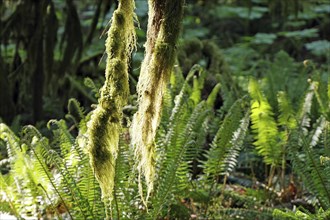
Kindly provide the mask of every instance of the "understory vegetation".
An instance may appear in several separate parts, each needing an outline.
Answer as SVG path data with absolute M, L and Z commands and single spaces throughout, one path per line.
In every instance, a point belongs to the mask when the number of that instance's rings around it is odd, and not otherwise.
M 132 0 L 111 1 L 99 0 L 92 5 L 90 1 L 57 0 L 37 1 L 0 1 L 0 213 L 7 213 L 19 219 L 33 217 L 37 219 L 301 219 L 330 219 L 330 28 L 330 3 L 325 0 L 288 1 L 264 0 L 233 1 L 219 0 L 208 1 Z

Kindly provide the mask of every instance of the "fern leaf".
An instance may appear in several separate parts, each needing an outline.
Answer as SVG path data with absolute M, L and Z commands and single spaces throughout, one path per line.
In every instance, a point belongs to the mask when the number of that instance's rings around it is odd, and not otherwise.
M 223 163 L 224 163 L 224 168 L 223 172 L 227 175 L 233 171 L 237 164 L 237 159 L 238 157 L 244 141 L 249 124 L 249 118 L 250 120 L 249 114 L 251 114 L 247 111 L 244 117 L 241 119 L 239 127 L 237 129 L 233 134 L 232 140 L 231 141 L 231 145 L 233 145 L 229 148 Z
M 195 75 L 194 74 L 193 81 L 193 85 L 191 94 L 190 98 L 195 104 L 196 105 L 201 101 L 202 95 L 202 90 L 204 87 L 204 83 L 206 75 L 204 71 L 199 71 L 198 77 Z
M 89 88 L 91 89 L 91 90 L 94 94 L 95 98 L 99 98 L 100 96 L 99 92 L 100 88 L 97 87 L 91 78 L 87 77 L 84 80 L 84 85 Z
M 135 174 L 133 171 L 134 162 L 132 158 L 134 158 L 132 152 L 130 152 L 130 147 L 128 143 L 124 139 L 122 134 L 119 144 L 119 151 L 115 167 L 116 172 L 114 182 L 115 180 L 114 197 L 114 205 L 111 207 L 112 211 L 113 218 L 118 219 L 120 218 L 129 219 L 136 217 L 132 208 L 132 201 L 138 202 L 137 198 L 140 198 L 137 187 L 135 178 Z
M 282 151 L 279 145 L 279 139 L 278 141 L 279 134 L 278 130 L 277 125 L 273 116 L 274 115 L 271 107 L 267 100 L 263 95 L 260 90 L 256 80 L 251 78 L 249 85 L 249 93 L 252 99 L 251 104 L 251 115 L 252 129 L 256 141 L 254 143 L 258 152 L 263 158 L 266 164 L 274 165 L 278 165 L 281 160 L 281 155 Z
M 0 211 L 5 212 L 9 211 L 14 214 L 17 218 L 22 218 L 19 212 L 20 207 L 18 198 L 16 197 L 16 193 L 11 185 L 15 185 L 15 184 L 11 175 L 9 173 L 5 176 L 0 173 L 0 201 L 1 205 L 0 207 Z
M 212 90 L 206 101 L 208 106 L 211 108 L 215 107 L 214 106 L 215 101 L 218 94 L 220 90 L 221 86 L 221 84 L 219 83 L 217 84 L 216 84 L 214 88 Z
M 301 219 L 296 216 L 295 215 L 293 212 L 285 212 L 281 210 L 277 209 L 276 208 L 273 212 L 273 217 L 276 219 L 280 219 L 278 220 L 282 219 L 295 220 Z
M 279 125 L 281 125 L 287 127 L 288 129 L 292 129 L 296 128 L 297 124 L 295 119 L 294 116 L 294 112 L 291 104 L 288 98 L 286 93 L 282 91 L 281 90 L 278 94 L 277 99 L 278 97 L 278 102 L 280 114 L 278 119 Z
M 319 130 L 325 129 L 322 118 L 317 121 L 315 127 L 309 136 L 309 138 L 306 137 L 304 133 L 304 127 L 301 127 L 297 130 L 295 130 L 290 141 L 290 151 L 293 163 L 293 167 L 300 175 L 309 190 L 316 195 L 321 204 L 324 209 L 328 209 L 330 206 L 330 182 L 328 176 L 328 169 L 323 167 L 320 160 L 320 154 L 319 156 L 313 147 L 317 143 L 319 139 Z
M 246 121 L 248 117 L 246 116 L 242 121 L 242 130 L 239 129 L 241 121 L 242 115 L 242 99 L 235 102 L 226 116 L 212 142 L 210 150 L 207 152 L 206 156 L 207 160 L 203 163 L 204 171 L 207 175 L 215 178 L 219 176 L 224 174 L 225 170 L 230 171 L 232 166 L 231 162 L 234 161 L 238 151 L 242 142 L 241 138 L 244 136 L 248 122 Z M 234 155 L 230 155 L 230 153 L 234 153 Z
M 255 210 L 251 209 L 237 208 L 228 208 L 224 209 L 220 209 L 216 214 L 216 219 L 224 219 L 228 220 L 235 219 L 255 219 L 272 220 L 272 213 L 270 209 Z
M 72 98 L 71 98 L 68 103 L 68 107 L 67 107 L 69 112 L 67 116 L 66 114 L 66 117 L 71 117 L 73 120 L 76 126 L 77 127 L 79 128 L 79 132 L 84 133 L 87 131 L 87 123 L 85 115 L 83 109 L 80 104 L 76 99 Z
M 2 123 L 0 123 L 0 139 L 4 140 L 5 142 L 7 147 L 7 151 L 9 158 L 10 159 L 15 157 L 15 155 L 21 151 L 19 143 L 19 139 L 10 128 L 6 125 Z
M 298 114 L 299 120 L 301 124 L 299 125 L 304 128 L 305 128 L 304 131 L 306 134 L 306 128 L 310 127 L 311 120 L 310 118 L 310 114 L 312 105 L 312 101 L 314 96 L 314 83 L 311 83 L 305 96 L 301 107 Z
M 182 190 L 186 189 L 189 179 L 187 179 L 187 174 L 189 171 L 189 165 L 194 155 L 195 141 L 200 134 L 199 130 L 204 129 L 202 125 L 208 115 L 208 109 L 205 102 L 201 102 L 195 107 L 191 113 L 189 111 L 191 104 L 183 108 L 184 104 L 180 104 L 180 107 L 174 107 L 172 116 L 178 119 L 171 122 L 171 126 L 164 141 L 164 145 L 160 146 L 164 149 L 162 156 L 162 159 L 158 161 L 159 172 L 159 176 L 157 176 L 157 182 L 158 182 L 153 201 L 154 209 L 152 215 L 154 219 L 163 209 L 163 205 L 167 203 L 171 198 L 171 192 L 181 189 Z M 177 105 L 180 99 L 177 99 Z
M 326 130 L 327 126 L 327 122 L 325 118 L 322 116 L 317 120 L 316 125 L 317 125 L 313 133 L 312 132 L 311 140 L 309 146 L 311 148 L 315 147 L 317 145 L 321 138 L 322 133 Z
M 76 218 L 93 219 L 94 217 L 91 206 L 87 198 L 83 196 L 82 191 L 78 184 L 80 180 L 79 171 L 76 164 L 71 161 L 77 156 L 77 153 L 72 146 L 73 146 L 72 137 L 66 128 L 64 121 L 52 121 L 54 127 L 55 123 L 58 127 L 53 130 L 54 135 L 59 139 L 60 149 L 63 149 L 62 158 L 59 153 L 52 149 L 50 147 L 40 136 L 32 136 L 31 149 L 35 149 L 34 151 L 35 155 L 38 159 L 39 164 L 41 165 L 40 170 L 44 172 L 57 194 L 61 199 L 61 201 L 68 207 L 66 207 Z M 46 169 L 50 164 L 56 169 L 57 179 Z M 33 135 L 33 130 L 36 130 L 31 126 L 27 126 L 24 133 Z M 87 159 L 84 163 L 88 164 Z M 71 204 L 67 204 L 69 200 Z M 68 209 L 70 205 L 72 208 Z

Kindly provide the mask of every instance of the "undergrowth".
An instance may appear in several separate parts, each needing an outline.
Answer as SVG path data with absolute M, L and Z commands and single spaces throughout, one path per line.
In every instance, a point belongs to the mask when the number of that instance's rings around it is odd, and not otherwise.
M 175 55 L 177 35 L 173 36 L 164 31 L 169 25 L 161 26 L 155 58 L 144 62 L 154 62 L 151 73 L 158 72 L 159 60 L 167 72 L 161 81 L 152 74 L 145 78 L 153 80 L 143 82 L 139 98 L 133 95 L 129 96 L 128 85 L 131 46 L 119 41 L 108 47 L 108 62 L 124 62 L 124 70 L 116 69 L 114 63 L 108 66 L 113 71 L 107 71 L 105 87 L 99 92 L 98 83 L 86 77 L 85 82 L 92 92 L 85 88 L 72 77 L 67 78 L 91 101 L 99 100 L 104 114 L 108 120 L 96 120 L 95 111 L 86 112 L 75 98 L 69 100 L 65 119 L 48 121 L 46 130 L 39 130 L 32 125 L 24 126 L 19 132 L 16 127 L 0 123 L 0 212 L 7 212 L 22 220 L 29 217 L 49 219 L 302 219 L 330 219 L 330 79 L 327 71 L 307 60 L 302 63 L 295 62 L 285 51 L 278 51 L 271 60 L 264 59 L 249 67 L 237 65 L 235 70 L 233 61 L 235 57 L 220 50 L 214 42 L 189 39 Z M 149 123 L 141 123 L 147 133 L 142 133 L 148 137 L 147 150 L 135 149 L 130 130 L 136 106 L 143 97 L 148 117 L 143 113 L 141 117 Z M 93 149 L 100 144 L 98 139 L 90 145 L 89 139 L 98 136 L 104 139 L 102 149 L 113 150 L 109 155 Z M 76 45 L 63 56 L 81 56 L 80 46 Z M 132 14 L 126 41 L 133 40 L 133 18 Z M 109 35 L 120 35 L 126 31 L 115 25 Z M 106 162 L 108 167 L 99 176 L 94 164 L 102 168 Z M 122 12 L 118 11 L 114 22 L 124 22 Z M 157 60 L 158 51 L 167 51 L 170 55 Z M 116 125 L 106 130 L 98 129 L 104 125 L 112 125 Z M 157 96 L 147 93 L 150 85 Z M 95 126 L 93 132 L 89 132 L 91 120 Z M 133 131 L 135 138 L 142 138 L 137 131 Z M 152 172 L 146 171 L 146 164 L 152 167 Z M 163 38 L 170 38 L 171 42 L 167 45 Z M 109 138 L 116 144 L 111 149 Z M 36 105 L 34 114 L 38 113 L 40 106 Z M 87 152 L 92 150 L 93 156 L 91 160 Z M 112 185 L 106 184 L 110 175 Z M 64 57 L 60 67 L 65 68 Z M 77 19 L 73 9 L 71 17 Z M 100 187 L 100 177 L 105 178 Z M 90 162 L 94 157 L 105 161 L 97 160 Z M 45 9 L 48 4 L 38 6 Z M 132 3 L 130 7 L 131 14 L 134 7 Z M 49 3 L 49 10 L 55 7 Z M 121 96 L 117 92 L 125 90 Z M 168 17 L 172 10 L 165 13 Z M 172 6 L 167 0 L 166 6 Z M 174 62 L 179 64 L 172 68 Z M 53 10 L 49 16 L 54 16 Z
M 86 139 L 87 123 L 90 119 L 90 113 L 86 114 L 75 99 L 71 99 L 68 106 L 69 112 L 65 120 L 51 120 L 48 124 L 48 128 L 54 135 L 45 138 L 34 126 L 25 126 L 18 136 L 5 124 L 0 124 L 1 144 L 7 148 L 7 158 L 1 161 L 1 211 L 9 212 L 19 218 L 30 216 L 51 216 L 59 218 L 84 219 L 93 219 L 104 218 L 107 211 L 114 219 L 167 218 L 187 219 L 196 216 L 200 218 L 218 218 L 231 219 L 243 217 L 250 219 L 254 216 L 264 219 L 296 219 L 303 215 L 310 219 L 316 218 L 327 219 L 330 201 L 328 173 L 329 169 L 329 112 L 325 106 L 329 106 L 330 95 L 325 96 L 320 92 L 328 91 L 329 83 L 325 86 L 322 82 L 310 81 L 309 86 L 298 106 L 293 107 L 284 91 L 278 92 L 278 115 L 269 107 L 265 110 L 256 108 L 254 102 L 261 104 L 267 99 L 255 79 L 251 79 L 254 92 L 259 94 L 260 99 L 245 97 L 236 101 L 225 115 L 221 110 L 214 110 L 214 102 L 220 88 L 217 85 L 206 99 L 201 98 L 200 87 L 194 86 L 193 82 L 197 80 L 202 83 L 203 75 L 208 73 L 198 66 L 194 66 L 183 81 L 178 91 L 177 83 L 168 87 L 164 100 L 163 116 L 156 136 L 156 166 L 155 189 L 146 205 L 139 194 L 138 180 L 139 176 L 134 167 L 134 153 L 130 145 L 128 128 L 124 129 L 120 138 L 118 154 L 115 166 L 114 198 L 111 207 L 102 203 L 100 187 L 93 174 L 86 151 Z M 270 185 L 256 182 L 246 188 L 237 181 L 234 186 L 230 181 L 236 176 L 239 156 L 249 143 L 256 145 L 256 152 L 262 156 L 267 165 L 270 156 L 274 162 L 270 168 L 276 167 L 275 172 L 268 175 Z M 290 161 L 294 181 L 302 180 L 300 193 L 309 193 L 310 202 L 315 209 L 309 210 L 303 205 L 292 211 L 288 208 L 276 208 L 269 206 L 269 199 L 276 201 L 284 200 L 285 187 L 288 183 L 283 180 L 281 187 L 277 188 L 276 177 L 287 174 L 283 166 L 283 160 Z M 267 144 L 257 144 L 262 140 L 268 140 L 269 132 L 257 130 L 268 124 L 268 117 L 272 117 L 272 125 L 276 132 L 274 149 L 270 149 Z M 263 118 L 265 125 L 259 125 L 253 117 L 264 117 L 265 114 L 270 116 Z M 183 75 L 179 72 L 174 72 L 172 77 L 178 82 Z M 311 113 L 315 107 L 318 111 L 318 117 L 312 118 Z M 248 138 L 252 134 L 255 140 Z M 253 190 L 253 184 L 258 188 Z

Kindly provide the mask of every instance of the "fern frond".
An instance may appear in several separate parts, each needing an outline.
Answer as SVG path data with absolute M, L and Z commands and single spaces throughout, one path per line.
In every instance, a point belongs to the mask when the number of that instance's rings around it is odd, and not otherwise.
M 294 116 L 295 115 L 293 109 L 293 108 L 288 98 L 286 93 L 282 91 L 279 91 L 277 97 L 280 114 L 278 118 L 278 121 L 279 125 L 284 126 L 289 129 L 293 129 L 296 128 L 297 124 L 295 119 Z
M 311 120 L 310 117 L 311 110 L 313 97 L 314 97 L 314 83 L 311 83 L 305 96 L 301 106 L 298 113 L 298 119 L 300 122 L 300 126 L 305 129 L 304 130 L 305 134 L 307 132 L 306 128 L 310 127 Z
M 91 90 L 94 94 L 95 98 L 99 98 L 100 96 L 99 92 L 100 88 L 97 87 L 92 79 L 88 77 L 87 76 L 84 80 L 84 85 L 90 89 L 91 89 Z
M 252 125 L 251 127 L 256 141 L 254 143 L 258 152 L 263 158 L 266 164 L 276 165 L 280 164 L 282 151 L 281 147 L 279 145 L 279 139 L 278 141 L 279 134 L 276 122 L 273 116 L 274 114 L 270 105 L 260 90 L 257 81 L 251 77 L 249 85 L 249 93 L 252 99 L 251 104 L 251 119 Z
M 212 142 L 210 150 L 206 154 L 207 160 L 203 163 L 204 171 L 207 176 L 212 176 L 212 179 L 216 178 L 220 175 L 223 175 L 226 169 L 230 169 L 225 165 L 229 165 L 231 160 L 235 160 L 235 155 L 228 155 L 232 151 L 236 151 L 233 147 L 234 142 L 241 144 L 241 141 L 236 142 L 236 140 L 232 141 L 235 137 L 235 131 L 241 132 L 238 129 L 240 125 L 240 121 L 242 117 L 242 100 L 237 100 L 234 104 L 230 109 Z M 248 124 L 244 124 L 245 127 Z
M 285 212 L 281 210 L 277 209 L 276 208 L 273 212 L 273 217 L 276 219 L 283 220 L 281 219 L 285 220 L 283 219 L 292 220 L 296 220 L 301 219 L 297 217 L 294 212 Z
M 206 101 L 208 106 L 211 108 L 215 107 L 214 106 L 215 101 L 218 94 L 221 88 L 221 84 L 219 83 L 217 84 L 216 84 L 214 88 L 212 90 Z
M 322 208 L 318 210 L 317 213 L 313 214 L 307 212 L 307 213 L 300 210 L 292 211 L 288 210 L 284 211 L 277 209 L 276 208 L 273 212 L 273 217 L 276 219 L 280 220 L 284 219 L 293 220 L 306 219 L 310 220 L 319 219 L 319 220 L 328 219 L 330 216 L 330 210 L 325 211 L 324 212 Z
M 7 151 L 9 158 L 9 159 L 14 158 L 17 154 L 17 153 L 21 151 L 20 145 L 19 143 L 19 139 L 14 133 L 6 124 L 0 123 L 0 139 L 1 139 L 6 143 Z
M 300 127 L 299 129 L 295 130 L 290 141 L 290 151 L 294 169 L 298 172 L 303 180 L 309 191 L 315 194 L 323 208 L 326 209 L 330 208 L 330 181 L 328 177 L 328 169 L 324 169 L 322 165 L 320 160 L 320 156 L 314 148 L 320 139 L 319 136 L 320 131 L 326 130 L 326 126 L 323 125 L 324 122 L 322 116 L 317 122 L 314 127 L 315 127 L 311 132 L 311 134 L 306 137 L 304 127 Z
M 0 172 L 0 201 L 1 205 L 0 207 L 0 211 L 5 212 L 10 212 L 18 218 L 21 218 L 21 215 L 19 213 L 20 206 L 19 202 L 19 198 L 17 198 L 17 194 L 14 188 L 10 186 L 15 185 L 12 175 L 8 174 L 3 176 Z
M 263 208 L 259 210 L 248 209 L 238 208 L 226 208 L 218 211 L 215 216 L 216 219 L 232 220 L 233 219 L 255 219 L 272 220 L 272 210 L 270 209 Z
M 202 71 L 202 67 L 199 65 L 194 65 L 189 72 L 184 82 L 178 95 L 175 96 L 174 102 L 174 106 L 172 110 L 171 111 L 170 117 L 168 121 L 170 124 L 168 127 L 172 128 L 171 123 L 175 123 L 177 121 L 177 117 L 181 115 L 179 113 L 182 111 L 183 103 L 187 101 L 187 98 L 191 92 L 192 92 L 188 83 L 193 77 L 196 72 L 199 73 Z
M 48 151 L 49 157 L 51 161 L 56 167 L 61 177 L 60 188 L 64 189 L 64 192 L 66 192 L 66 198 L 70 201 L 72 202 L 72 206 L 71 210 L 74 211 L 77 216 L 77 218 L 92 219 L 94 218 L 90 205 L 88 202 L 87 198 L 83 197 L 81 192 L 76 181 L 76 177 L 72 176 L 71 172 L 70 172 L 68 166 L 67 168 L 65 164 L 61 157 L 55 151 L 51 149 L 47 149 Z
M 59 141 L 60 145 L 67 145 L 65 146 L 60 146 L 60 149 L 63 149 L 63 159 L 59 153 L 52 149 L 44 138 L 36 135 L 36 129 L 31 126 L 25 127 L 25 134 L 32 135 L 30 144 L 34 154 L 38 161 L 36 168 L 46 176 L 52 187 L 56 195 L 60 198 L 61 202 L 66 208 L 71 216 L 75 216 L 75 218 L 93 219 L 95 217 L 87 197 L 84 196 L 82 192 L 84 188 L 79 183 L 81 178 L 79 170 L 77 166 L 78 163 L 73 163 L 72 160 L 78 160 L 77 152 L 74 149 L 71 136 L 66 129 L 64 121 L 62 122 L 53 121 L 53 132 Z M 55 170 L 52 172 L 48 171 L 50 166 L 53 166 Z M 89 162 L 85 159 L 85 167 Z M 54 127 L 56 123 L 60 127 L 54 128 Z M 70 151 L 67 150 L 68 146 L 70 147 Z M 44 189 L 45 188 L 43 183 L 41 183 Z
M 62 189 L 60 185 L 60 181 L 56 178 L 57 174 L 57 171 L 52 172 L 49 168 L 53 166 L 51 155 L 48 154 L 49 146 L 48 140 L 42 137 L 39 131 L 35 127 L 31 126 L 25 126 L 23 129 L 23 134 L 24 134 L 23 138 L 25 143 L 29 146 L 32 152 L 32 156 L 35 158 L 34 162 L 35 170 L 41 177 L 38 184 L 42 189 L 44 189 L 43 193 L 45 193 L 51 200 L 47 201 L 47 203 L 57 203 L 59 202 L 64 205 L 68 213 L 72 218 L 72 215 L 69 208 L 70 206 L 66 197 L 66 193 Z
M 327 127 L 328 123 L 324 117 L 322 116 L 316 121 L 316 125 L 315 129 L 311 133 L 311 139 L 309 145 L 310 148 L 312 148 L 316 146 L 321 140 L 321 136 L 323 132 L 326 132 Z
M 64 120 L 56 121 L 58 120 L 50 120 L 47 125 L 48 129 L 52 131 L 54 135 L 54 139 L 55 143 L 53 143 L 55 149 L 59 148 L 61 155 L 65 158 L 71 155 L 72 147 L 74 144 L 74 138 L 70 133 L 68 130 L 66 123 Z
M 66 116 L 66 118 L 71 118 L 74 122 L 76 127 L 79 128 L 79 132 L 81 133 L 85 133 L 87 130 L 87 122 L 84 111 L 77 99 L 71 98 L 68 103 L 68 105 L 67 107 L 69 112 Z
M 194 148 L 196 148 L 195 141 L 200 134 L 199 130 L 204 129 L 202 125 L 208 115 L 208 109 L 205 102 L 200 102 L 194 109 L 192 113 L 189 113 L 190 105 L 183 109 L 183 104 L 179 107 L 174 107 L 172 116 L 176 118 L 176 120 L 172 121 L 170 129 L 165 138 L 164 143 L 161 147 L 164 151 L 162 155 L 163 160 L 159 160 L 159 175 L 157 178 L 157 186 L 153 201 L 153 211 L 152 215 L 154 218 L 158 216 L 167 202 L 171 200 L 171 195 L 173 191 L 183 190 L 186 189 L 189 181 L 187 174 L 189 171 L 189 164 L 194 156 L 195 155 Z M 176 103 L 177 105 L 179 102 L 179 98 Z
M 111 206 L 113 218 L 116 219 L 122 218 L 127 219 L 131 219 L 138 216 L 136 212 L 139 208 L 137 204 L 143 203 L 138 201 L 140 199 L 138 189 L 136 182 L 138 181 L 135 178 L 136 176 L 133 170 L 134 164 L 133 158 L 133 153 L 130 149 L 129 143 L 124 140 L 124 133 L 120 140 L 119 144 L 119 148 L 118 155 L 115 166 L 115 170 L 116 170 L 114 182 L 115 183 L 114 192 L 114 200 L 112 208 Z M 134 200 L 135 204 L 132 204 Z
M 15 196 L 16 209 L 21 213 L 30 212 L 34 215 L 35 213 L 32 206 L 37 202 L 37 197 L 40 193 L 40 189 L 38 188 L 38 184 L 43 181 L 42 177 L 39 174 L 35 169 L 35 164 L 33 158 L 31 158 L 28 152 L 28 146 L 25 144 L 21 144 L 19 139 L 8 127 L 4 125 L 0 126 L 0 130 L 1 136 L 0 138 L 6 142 L 8 154 L 9 154 L 10 168 L 11 168 L 8 175 L 13 177 L 15 182 L 12 192 L 13 192 L 12 196 Z M 11 187 L 6 189 L 13 188 Z
M 229 148 L 227 153 L 223 161 L 224 166 L 223 172 L 227 175 L 228 175 L 233 171 L 237 164 L 237 159 L 238 157 L 244 141 L 249 124 L 249 119 L 250 119 L 249 115 L 249 111 L 245 112 L 245 116 L 241 119 L 240 124 L 236 131 L 233 134 L 232 140 L 231 141 L 231 145 L 233 145 Z
M 204 87 L 204 83 L 206 75 L 206 73 L 202 70 L 200 70 L 198 76 L 194 75 L 193 80 L 193 84 L 192 91 L 190 97 L 190 98 L 195 104 L 196 105 L 201 101 L 202 95 L 202 90 Z
M 102 197 L 100 188 L 99 184 L 89 163 L 89 158 L 85 151 L 86 147 L 87 138 L 84 134 L 79 132 L 78 136 L 76 139 L 75 143 L 72 148 L 72 153 L 78 163 L 73 164 L 70 162 L 71 165 L 75 165 L 77 174 L 77 185 L 81 192 L 82 197 L 87 199 L 92 211 L 93 215 L 100 217 L 105 218 L 105 207 L 103 202 L 100 198 Z M 69 156 L 68 159 L 72 161 L 72 157 Z M 81 124 L 85 122 L 80 122 Z M 68 164 L 68 162 L 65 163 Z M 82 131 L 84 130 L 79 130 Z

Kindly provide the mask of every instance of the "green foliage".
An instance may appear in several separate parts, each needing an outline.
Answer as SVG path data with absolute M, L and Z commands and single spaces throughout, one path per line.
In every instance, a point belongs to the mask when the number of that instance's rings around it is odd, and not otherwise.
M 174 216 L 188 217 L 193 211 L 178 203 L 178 199 L 185 197 L 197 189 L 190 184 L 193 180 L 191 175 L 187 175 L 194 167 L 193 161 L 199 160 L 204 152 L 203 146 L 207 143 L 206 139 L 210 128 L 208 124 L 214 116 L 212 112 L 215 97 L 209 97 L 196 103 L 191 97 L 199 87 L 190 86 L 190 82 L 197 71 L 202 71 L 199 67 L 193 68 L 182 85 L 179 94 L 175 93 L 177 85 L 169 90 L 163 111 L 168 113 L 164 113 L 156 141 L 157 151 L 156 166 L 159 171 L 156 177 L 155 189 L 147 205 L 149 213 L 141 207 L 143 202 L 139 196 L 138 177 L 134 170 L 133 150 L 125 136 L 125 130 L 121 136 L 115 168 L 114 189 L 114 198 L 111 206 L 104 205 L 101 199 L 101 194 L 99 186 L 95 178 L 87 156 L 85 152 L 87 123 L 91 115 L 86 116 L 76 99 L 69 100 L 67 118 L 74 123 L 73 128 L 69 128 L 64 120 L 52 120 L 47 124 L 53 135 L 51 139 L 45 138 L 32 125 L 24 128 L 22 137 L 17 137 L 2 123 L 2 138 L 10 147 L 8 153 L 11 159 L 9 174 L 1 176 L 7 181 L 2 184 L 5 186 L 11 183 L 9 179 L 17 175 L 22 176 L 21 183 L 24 187 L 42 198 L 43 204 L 40 209 L 51 207 L 55 210 L 58 204 L 63 204 L 67 214 L 71 215 L 73 219 L 80 218 L 92 219 L 96 216 L 105 216 L 105 212 L 109 212 L 115 218 L 137 218 L 137 216 L 154 218 L 163 217 L 170 213 Z M 219 174 L 228 174 L 232 171 L 248 125 L 248 113 L 242 120 L 242 113 L 238 118 L 235 112 L 241 112 L 242 101 L 238 101 L 233 107 L 234 112 L 227 116 L 212 144 L 212 152 L 220 148 L 226 149 L 226 153 L 221 158 L 225 161 L 221 167 L 215 167 L 223 172 L 208 172 L 204 179 L 210 178 L 217 179 Z M 12 213 L 18 216 L 25 213 L 19 203 L 12 208 L 11 203 L 21 200 L 29 194 L 20 194 L 18 189 L 13 191 L 6 187 L 5 192 L 19 197 L 6 201 L 7 207 L 4 211 L 10 207 Z M 210 157 L 205 159 L 205 164 L 212 164 L 211 160 L 219 158 Z M 215 96 L 219 91 L 219 86 L 216 86 L 210 96 Z M 227 138 L 219 142 L 220 134 L 226 134 Z M 75 138 L 72 133 L 76 128 L 79 132 Z M 27 179 L 26 167 L 32 172 Z M 225 131 L 225 126 L 232 126 L 231 130 Z M 25 146 L 27 150 L 22 152 L 21 146 Z M 211 165 L 206 165 L 208 170 L 213 169 Z M 223 147 L 216 143 L 221 142 Z M 21 164 L 27 159 L 27 163 Z
M 321 205 L 324 209 L 328 209 L 330 202 L 330 184 L 327 177 L 328 173 L 327 163 L 321 165 L 320 156 L 328 156 L 329 151 L 326 151 L 328 142 L 326 140 L 328 139 L 329 121 L 322 115 L 314 122 L 312 129 L 307 130 L 310 119 L 308 113 L 308 109 L 302 111 L 299 123 L 300 126 L 294 131 L 292 137 L 297 144 L 291 146 L 291 151 L 293 163 L 297 170 L 301 175 L 309 189 L 318 197 Z M 306 96 L 305 101 L 302 106 L 304 108 L 310 108 L 310 105 L 305 102 L 312 102 L 309 97 L 311 93 L 307 93 Z M 315 81 L 311 83 L 311 89 L 315 85 Z M 323 149 L 318 146 L 323 144 Z M 303 153 L 296 154 L 302 150 Z M 308 168 L 306 170 L 306 163 Z
M 207 159 L 203 165 L 205 174 L 208 176 L 218 177 L 220 175 L 228 175 L 232 171 L 235 166 L 237 162 L 237 158 L 240 149 L 242 145 L 249 122 L 249 118 L 247 114 L 243 119 L 242 108 L 243 104 L 241 100 L 235 102 L 224 119 L 221 125 L 212 142 L 211 147 L 206 156 Z
M 315 213 L 311 213 L 305 210 L 289 211 L 284 212 L 280 210 L 274 210 L 273 214 L 275 218 L 284 219 L 299 219 L 302 217 L 306 219 L 327 219 L 329 216 L 329 212 L 324 210 L 329 210 L 330 198 L 330 184 L 328 176 L 329 174 L 329 162 L 323 158 L 328 158 L 329 153 L 328 149 L 329 145 L 328 141 L 329 137 L 329 120 L 326 119 L 327 111 L 322 111 L 323 107 L 329 100 L 322 100 L 319 98 L 318 89 L 314 88 L 320 83 L 313 81 L 315 82 L 310 82 L 310 87 L 309 89 L 303 98 L 303 101 L 299 111 L 295 117 L 297 121 L 297 126 L 290 127 L 289 146 L 289 154 L 293 164 L 293 168 L 301 178 L 305 186 L 318 199 L 319 205 L 322 207 Z M 320 114 L 314 123 L 310 123 L 314 120 L 310 117 L 310 113 L 313 106 L 313 100 L 314 96 L 318 101 Z
M 278 92 L 277 99 L 278 114 L 274 112 L 265 95 L 256 80 L 251 79 L 250 84 L 251 107 L 245 98 L 236 101 L 228 111 L 214 111 L 215 94 L 221 93 L 219 84 L 215 86 L 208 97 L 199 96 L 202 86 L 196 86 L 196 82 L 202 82 L 206 74 L 200 66 L 194 66 L 183 81 L 179 71 L 172 74 L 172 81 L 178 82 L 169 87 L 164 97 L 164 105 L 162 118 L 156 137 L 156 156 L 155 160 L 157 171 L 154 190 L 146 204 L 139 195 L 141 190 L 147 191 L 146 184 L 139 189 L 139 176 L 134 169 L 134 151 L 130 144 L 128 128 L 123 128 L 118 147 L 118 153 L 115 165 L 113 200 L 111 206 L 102 202 L 100 188 L 95 178 L 86 153 L 86 138 L 87 124 L 90 119 L 75 98 L 69 101 L 67 118 L 72 125 L 68 128 L 68 123 L 63 120 L 51 120 L 47 126 L 53 135 L 48 139 L 32 126 L 26 126 L 20 136 L 15 135 L 6 125 L 1 124 L 1 139 L 7 149 L 9 160 L 3 162 L 9 166 L 8 174 L 2 174 L 0 181 L 2 189 L 1 199 L 4 204 L 0 211 L 8 211 L 19 218 L 29 215 L 37 216 L 42 209 L 64 218 L 68 215 L 74 218 L 93 219 L 100 216 L 106 217 L 106 213 L 114 219 L 125 218 L 163 218 L 167 216 L 184 219 L 194 215 L 200 217 L 232 219 L 245 217 L 250 220 L 256 216 L 263 219 L 280 218 L 294 219 L 301 216 L 311 219 L 316 218 L 326 218 L 330 202 L 329 191 L 330 184 L 327 177 L 329 173 L 329 129 L 328 110 L 324 107 L 329 105 L 328 89 L 329 83 L 310 81 L 310 87 L 305 93 L 299 106 L 292 106 L 291 100 L 285 91 Z M 265 201 L 270 198 L 260 190 L 246 189 L 226 184 L 239 163 L 240 150 L 251 144 L 250 133 L 258 140 L 275 140 L 278 148 L 271 149 L 271 153 L 265 154 L 263 148 L 270 147 L 269 142 L 257 145 L 266 162 L 271 161 L 273 165 L 280 166 L 284 160 L 290 160 L 294 171 L 303 181 L 304 187 L 314 195 L 318 202 L 315 206 L 319 211 L 315 213 L 308 212 L 303 209 L 294 212 L 289 210 L 278 209 L 272 210 Z M 270 127 L 277 132 L 274 136 L 264 131 Z M 196 176 L 196 168 L 202 169 Z M 249 127 L 250 116 L 253 124 Z M 239 192 L 230 191 L 231 187 Z M 278 156 L 272 152 L 278 150 Z M 16 181 L 16 187 L 10 187 Z M 38 209 L 32 208 L 38 203 Z M 62 207 L 64 213 L 57 207 Z M 316 108 L 317 112 L 311 117 Z
M 322 208 L 318 210 L 317 213 L 313 214 L 304 212 L 304 210 L 297 210 L 294 212 L 290 211 L 286 212 L 276 209 L 273 212 L 273 217 L 276 219 L 283 220 L 285 219 L 292 220 L 306 219 L 310 220 L 317 219 L 324 220 L 322 219 L 327 219 L 330 217 L 330 213 L 329 210 L 325 211 Z
M 83 138 L 83 133 L 80 133 L 76 139 L 72 135 L 66 125 L 65 121 L 56 121 L 54 120 L 49 122 L 49 128 L 53 133 L 52 141 L 41 135 L 39 131 L 32 126 L 27 126 L 23 128 L 21 137 L 17 137 L 6 125 L 1 124 L 1 138 L 6 144 L 9 157 L 9 173 L 1 176 L 1 189 L 5 196 L 1 196 L 1 202 L 8 205 L 11 211 L 16 217 L 32 216 L 37 217 L 43 212 L 49 214 L 53 213 L 60 218 L 64 218 L 67 214 L 73 219 L 95 219 L 96 216 L 104 216 L 104 206 L 100 199 L 100 189 L 89 164 L 88 157 L 84 151 Z M 70 103 L 74 103 L 76 109 L 80 117 L 86 118 L 82 113 L 81 108 L 76 100 L 71 100 Z M 84 132 L 86 126 L 85 121 L 80 118 L 73 118 L 82 124 L 80 132 Z M 16 184 L 12 185 L 14 180 Z
M 255 134 L 255 140 L 254 144 L 256 147 L 260 155 L 262 155 L 266 163 L 272 165 L 278 165 L 280 162 L 282 151 L 279 145 L 279 140 L 278 142 L 279 135 L 277 126 L 272 109 L 267 100 L 261 92 L 257 83 L 256 79 L 250 79 L 249 90 L 250 95 L 252 99 L 251 106 L 251 114 L 252 130 Z

